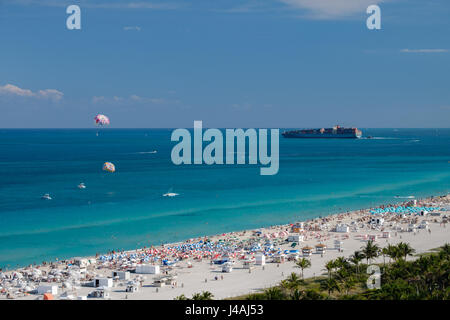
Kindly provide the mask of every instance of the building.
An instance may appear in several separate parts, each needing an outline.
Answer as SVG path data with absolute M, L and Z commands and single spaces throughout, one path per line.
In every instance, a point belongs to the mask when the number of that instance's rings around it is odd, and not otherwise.
M 299 257 L 299 253 L 298 250 L 291 250 L 291 251 L 288 256 L 288 260 L 291 261 L 297 261 Z
M 316 253 L 320 254 L 324 254 L 326 252 L 326 248 L 327 248 L 325 244 L 319 244 L 315 246 L 316 252 Z
M 78 257 L 74 258 L 73 259 L 73 264 L 81 268 L 85 268 L 86 267 L 90 264 L 88 259 L 87 258 L 83 258 Z
M 277 254 L 273 256 L 273 262 L 276 263 L 284 263 L 286 258 L 284 254 Z
M 150 265 L 140 264 L 142 265 L 137 265 L 136 268 L 135 272 L 139 274 L 159 274 L 160 272 L 160 267 L 157 265 Z
M 342 251 L 343 249 L 343 241 L 337 240 L 334 241 L 335 249 L 337 249 L 338 251 Z
M 138 286 L 134 284 L 130 285 L 127 286 L 125 291 L 130 293 L 134 293 L 138 291 Z
M 290 234 L 288 237 L 288 241 L 291 242 L 299 242 L 304 240 L 304 236 L 299 234 Z
M 299 232 L 303 231 L 304 227 L 304 223 L 303 222 L 299 222 L 292 226 L 292 232 L 295 233 L 301 233 Z
M 56 285 L 39 285 L 37 289 L 37 294 L 42 294 L 49 293 L 54 296 L 55 295 L 57 295 L 58 291 L 58 286 Z
M 252 269 L 253 265 L 253 261 L 249 259 L 244 260 L 242 261 L 243 267 L 243 269 Z
M 103 287 L 108 288 L 113 287 L 113 279 L 111 278 L 103 278 L 97 277 L 99 278 L 95 278 L 93 282 L 93 286 L 97 288 L 99 287 Z
M 419 225 L 418 227 L 419 229 L 423 229 L 428 230 L 429 228 L 429 223 L 426 221 L 422 221 Z
M 226 263 L 222 265 L 222 272 L 227 273 L 233 272 L 231 271 L 233 270 L 232 263 L 230 262 L 226 262 Z
M 350 231 L 350 227 L 346 224 L 337 224 L 335 230 L 336 232 L 345 233 L 349 233 Z
M 259 265 L 261 266 L 265 265 L 265 255 L 261 253 L 259 253 L 255 255 L 255 265 Z
M 130 272 L 126 271 L 113 271 L 112 273 L 112 277 L 115 278 L 117 277 L 120 280 L 129 280 L 130 278 Z
M 384 218 L 378 217 L 372 217 L 370 223 L 375 225 L 379 226 L 383 225 L 384 221 Z
M 307 257 L 312 255 L 312 249 L 314 248 L 307 246 L 303 248 L 302 249 L 302 253 L 304 257 Z
M 108 291 L 103 288 L 99 288 L 89 294 L 90 297 L 97 298 L 101 298 L 108 299 L 110 298 L 110 294 L 109 291 Z
M 162 287 L 168 285 L 175 285 L 176 281 L 174 280 L 178 277 L 174 275 L 162 275 L 156 277 L 153 282 L 153 286 L 158 287 Z

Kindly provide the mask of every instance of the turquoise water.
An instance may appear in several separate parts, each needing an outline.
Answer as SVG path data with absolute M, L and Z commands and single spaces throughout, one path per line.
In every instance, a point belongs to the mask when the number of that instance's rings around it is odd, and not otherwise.
M 146 245 L 183 240 L 192 237 L 291 222 L 345 210 L 374 206 L 382 203 L 399 201 L 395 196 L 425 196 L 448 193 L 450 189 L 450 129 L 363 129 L 364 136 L 372 135 L 375 139 L 337 140 L 280 139 L 280 170 L 276 176 L 260 176 L 258 165 L 216 166 L 198 165 L 174 166 L 169 158 L 174 143 L 170 141 L 171 130 L 102 130 L 98 137 L 95 130 L 0 130 L 0 267 L 7 268 L 50 260 L 105 252 L 114 249 L 132 249 Z M 107 161 L 113 162 L 118 170 L 113 174 L 102 172 L 102 164 Z M 161 196 L 170 190 L 181 195 L 171 198 Z M 54 200 L 48 201 L 39 199 L 45 193 L 50 193 Z M 82 181 L 88 187 L 82 191 L 76 187 Z

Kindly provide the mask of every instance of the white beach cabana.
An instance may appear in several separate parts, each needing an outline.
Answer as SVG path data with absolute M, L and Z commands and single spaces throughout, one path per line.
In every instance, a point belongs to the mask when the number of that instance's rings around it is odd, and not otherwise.
M 287 240 L 290 242 L 299 242 L 304 241 L 304 236 L 299 234 L 291 234 L 289 235 Z
M 313 248 L 308 246 L 302 248 L 302 253 L 304 257 L 307 257 L 312 255 L 312 252 Z
M 326 252 L 326 248 L 327 248 L 325 244 L 319 244 L 315 246 L 316 252 L 318 254 L 324 254 Z
M 160 269 L 159 265 L 139 264 L 141 265 L 137 265 L 136 268 L 135 272 L 139 274 L 158 274 L 160 273 Z
M 41 285 L 37 287 L 37 294 L 41 294 L 50 293 L 53 295 L 56 295 L 58 292 L 58 286 L 56 285 Z
M 225 262 L 222 266 L 222 272 L 227 273 L 231 273 L 233 269 L 232 265 L 234 265 L 230 262 Z
M 97 287 L 102 287 L 109 288 L 113 287 L 113 280 L 112 278 L 98 277 L 93 280 L 93 286 L 99 288 Z
M 335 231 L 341 233 L 349 233 L 350 231 L 350 227 L 346 224 L 337 224 L 335 228 Z
M 263 253 L 259 253 L 255 255 L 255 265 L 257 265 L 261 266 L 265 265 L 265 255 Z
M 112 277 L 115 278 L 117 277 L 117 279 L 122 280 L 129 280 L 130 278 L 130 272 L 128 271 L 113 271 L 112 273 Z

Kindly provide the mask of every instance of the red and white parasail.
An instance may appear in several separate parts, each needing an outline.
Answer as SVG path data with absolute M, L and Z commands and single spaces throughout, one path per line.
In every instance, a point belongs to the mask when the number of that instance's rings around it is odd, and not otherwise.
M 95 116 L 94 121 L 95 119 L 95 124 L 99 126 L 103 126 L 111 124 L 110 123 L 110 121 L 108 117 L 102 114 L 99 114 Z

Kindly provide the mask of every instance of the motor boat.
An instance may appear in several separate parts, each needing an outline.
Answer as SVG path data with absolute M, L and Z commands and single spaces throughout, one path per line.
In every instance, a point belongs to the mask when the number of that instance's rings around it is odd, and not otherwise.
M 44 194 L 41 198 L 41 199 L 48 200 L 52 200 L 52 197 L 48 194 Z
M 86 187 L 84 183 L 80 183 L 78 186 L 79 189 L 85 189 Z
M 162 195 L 165 197 L 174 197 L 180 195 L 177 193 L 169 192 Z

